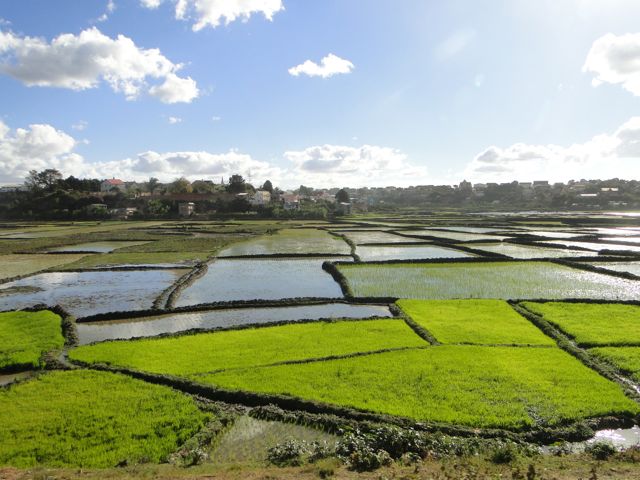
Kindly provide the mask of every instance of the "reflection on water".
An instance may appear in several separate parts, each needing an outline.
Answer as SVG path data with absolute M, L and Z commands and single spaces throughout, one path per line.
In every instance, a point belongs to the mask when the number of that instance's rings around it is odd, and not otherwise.
M 462 251 L 448 248 L 430 245 L 418 245 L 416 246 L 357 246 L 356 252 L 362 261 L 399 260 L 419 259 L 442 258 L 461 258 L 476 257 L 476 255 Z
M 138 337 L 146 337 L 198 328 L 208 329 L 250 324 L 256 324 L 280 321 L 308 320 L 326 318 L 350 318 L 391 317 L 388 307 L 371 305 L 352 305 L 337 303 L 328 304 L 282 307 L 231 309 L 174 314 L 110 322 L 78 323 L 77 327 L 80 344 L 84 345 L 89 343 L 113 339 L 124 339 Z
M 312 259 L 292 258 L 262 259 L 219 259 L 210 263 L 206 274 L 184 290 L 176 302 L 176 307 L 223 301 L 263 299 L 268 300 L 301 297 L 342 298 L 341 289 L 329 274 L 322 270 L 321 266 L 324 261 L 344 260 L 343 258 L 316 258 Z
M 171 270 L 124 271 L 67 272 L 44 273 L 4 284 L 0 290 L 2 310 L 25 308 L 41 303 L 51 306 L 59 304 L 77 318 L 105 312 L 139 310 L 150 308 L 155 298 L 187 271 L 175 269 Z M 14 292 L 6 295 L 2 293 Z

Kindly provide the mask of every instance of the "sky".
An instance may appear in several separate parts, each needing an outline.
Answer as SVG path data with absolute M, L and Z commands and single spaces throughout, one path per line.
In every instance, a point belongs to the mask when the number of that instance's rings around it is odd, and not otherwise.
M 640 179 L 640 4 L 635 0 L 229 0 L 7 0 L 0 2 L 0 184 L 20 184 L 31 169 L 57 168 L 66 176 L 171 181 L 179 177 L 220 181 L 237 172 L 257 186 L 268 179 L 279 187 L 372 187 L 491 182 L 612 178 Z

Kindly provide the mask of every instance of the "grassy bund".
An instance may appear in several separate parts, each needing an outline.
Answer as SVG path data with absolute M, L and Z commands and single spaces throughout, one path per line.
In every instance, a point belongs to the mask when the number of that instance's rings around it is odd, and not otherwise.
M 424 478 L 458 478 L 466 474 L 457 465 L 467 462 L 488 462 L 491 478 L 536 478 L 537 465 L 551 462 L 535 456 L 533 444 L 589 439 L 595 429 L 635 425 L 640 417 L 640 307 L 639 256 L 623 227 L 636 226 L 631 219 L 576 215 L 543 218 L 518 215 L 476 216 L 451 213 L 413 214 L 355 217 L 341 223 L 263 221 L 252 219 L 221 221 L 98 222 L 0 225 L 0 301 L 15 311 L 0 312 L 0 478 L 111 478 L 217 476 L 224 478 L 268 478 L 264 470 L 247 474 L 245 462 L 221 472 L 219 447 L 230 444 L 249 451 L 259 429 L 291 424 L 273 431 L 298 432 L 302 438 L 327 438 L 338 444 L 310 445 L 284 436 L 267 451 L 252 451 L 253 466 L 305 464 L 296 470 L 268 471 L 269 478 L 307 478 L 356 478 L 352 470 L 370 470 L 393 463 L 382 471 L 398 478 L 420 478 L 422 467 L 431 472 Z M 319 307 L 331 303 L 382 309 L 393 318 L 333 318 L 339 314 L 274 318 L 256 309 Z M 84 327 L 112 328 L 111 339 L 77 347 L 79 329 L 65 310 L 78 317 Z M 640 477 L 640 472 L 615 465 L 624 478 Z M 562 466 L 554 465 L 545 478 L 563 478 Z M 562 465 L 580 465 L 579 457 L 567 456 Z M 579 478 L 602 478 L 575 467 Z M 563 245 L 567 238 L 593 248 Z M 640 459 L 640 448 L 623 459 Z M 202 465 L 188 469 L 163 465 Z M 83 468 L 51 472 L 45 468 Z M 467 478 L 483 478 L 478 469 Z

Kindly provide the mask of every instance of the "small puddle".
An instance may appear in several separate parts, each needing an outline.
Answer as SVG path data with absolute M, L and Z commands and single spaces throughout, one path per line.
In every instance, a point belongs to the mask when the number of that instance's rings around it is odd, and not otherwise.
M 154 299 L 187 271 L 183 269 L 170 270 L 65 272 L 44 273 L 4 284 L 0 291 L 4 310 L 16 310 L 42 303 L 52 306 L 58 304 L 75 316 L 80 317 L 116 311 L 130 311 L 151 308 Z
M 266 460 L 268 450 L 278 444 L 290 440 L 303 441 L 307 443 L 318 442 L 326 442 L 332 445 L 339 440 L 337 436 L 318 430 L 298 425 L 272 421 L 259 420 L 248 416 L 242 416 L 234 424 L 219 440 L 211 453 L 211 462 L 223 464 L 246 463 L 258 463 Z
M 610 429 L 600 430 L 596 432 L 593 438 L 582 442 L 570 442 L 566 444 L 573 453 L 583 452 L 587 445 L 598 442 L 605 442 L 613 445 L 616 449 L 620 450 L 635 446 L 640 445 L 640 427 L 634 426 L 635 427 L 623 429 Z M 553 453 L 555 447 L 551 446 L 546 446 L 541 448 L 545 454 Z
M 77 328 L 80 345 L 107 340 L 154 336 L 166 333 L 171 333 L 193 329 L 210 329 L 282 321 L 310 320 L 325 318 L 355 318 L 388 317 L 392 316 L 387 306 L 368 305 L 353 305 L 337 303 L 329 304 L 283 307 L 231 309 L 183 313 L 116 321 L 104 322 L 78 323 Z
M 20 380 L 32 377 L 36 373 L 32 371 L 26 371 L 22 372 L 13 374 L 0 374 L 0 387 L 4 387 L 13 383 Z

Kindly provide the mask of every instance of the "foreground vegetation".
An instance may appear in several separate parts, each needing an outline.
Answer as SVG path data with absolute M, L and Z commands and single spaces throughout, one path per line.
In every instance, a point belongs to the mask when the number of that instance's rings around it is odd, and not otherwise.
M 200 379 L 225 388 L 277 394 L 287 394 L 312 400 L 415 419 L 476 427 L 495 427 L 515 429 L 537 425 L 556 425 L 563 422 L 610 414 L 630 416 L 640 411 L 636 403 L 625 397 L 619 386 L 603 378 L 560 349 L 551 348 L 463 346 L 440 346 L 430 348 L 377 354 L 353 358 L 223 372 L 205 376 Z
M 49 311 L 28 312 L 18 311 L 0 313 L 0 370 L 21 368 L 22 369 L 37 368 L 43 365 L 42 355 L 49 351 L 60 348 L 64 345 L 61 324 L 61 316 Z
M 555 345 L 554 341 L 545 335 L 533 325 L 512 309 L 504 300 L 398 300 L 397 305 L 418 324 L 432 334 L 438 342 L 446 344 L 456 343 L 477 344 L 514 344 L 537 345 Z
M 483 298 L 513 299 L 562 298 L 636 299 L 640 293 L 640 285 L 635 281 L 579 270 L 547 262 L 479 262 L 475 263 L 375 264 L 341 264 L 338 269 L 344 274 L 355 297 L 387 297 L 428 299 Z
M 614 304 L 596 304 L 553 302 L 540 303 L 526 302 L 523 304 L 528 310 L 541 316 L 546 320 L 560 328 L 564 332 L 573 337 L 578 344 L 585 347 L 592 346 L 640 345 L 640 306 L 636 305 Z
M 181 336 L 169 338 L 106 342 L 77 348 L 70 352 L 71 359 L 87 363 L 99 363 L 124 367 L 155 373 L 183 376 L 190 376 L 220 370 L 260 366 L 287 361 L 295 361 L 395 348 L 427 346 L 426 342 L 419 337 L 402 321 L 395 319 L 350 321 L 309 323 Z
M 169 388 L 152 385 L 120 375 L 87 371 L 59 371 L 41 375 L 36 379 L 0 390 L 0 465 L 10 465 L 18 467 L 47 466 L 67 466 L 103 468 L 129 464 L 166 461 L 168 455 L 200 429 L 208 419 L 208 415 L 201 412 L 192 399 Z
M 613 365 L 624 373 L 632 377 L 636 382 L 640 382 L 640 347 L 599 347 L 588 350 L 589 352 Z

